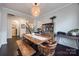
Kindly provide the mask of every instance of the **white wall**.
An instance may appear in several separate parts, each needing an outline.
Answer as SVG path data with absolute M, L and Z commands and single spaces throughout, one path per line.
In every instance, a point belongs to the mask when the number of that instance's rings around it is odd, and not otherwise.
M 56 13 L 57 19 L 55 19 L 55 32 L 61 31 L 66 32 L 67 32 L 72 29 L 78 28 L 78 5 L 76 4 L 72 4 L 74 5 L 70 5 L 70 6 L 65 8 L 60 11 L 61 12 Z
M 21 38 L 23 34 L 26 33 L 26 28 L 22 28 L 21 25 L 24 24 L 26 25 L 26 20 L 21 18 L 20 21 L 20 36 Z
M 58 18 L 54 19 L 54 32 L 57 33 L 58 31 L 67 32 L 72 29 L 79 28 L 79 21 L 78 16 L 79 18 L 78 14 L 79 16 L 79 5 L 77 4 L 72 4 L 66 7 L 56 11 L 57 12 L 52 12 L 48 14 L 44 15 L 45 16 L 40 19 L 42 20 L 38 22 L 43 23 L 51 22 L 51 20 L 49 18 L 53 16 L 56 16 Z M 76 40 L 72 40 L 65 38 L 63 38 L 59 39 L 58 37 L 59 42 L 57 43 L 64 45 L 78 49 L 78 46 L 77 45 Z
M 1 7 L 3 8 L 0 7 L 0 23 L 1 21 L 0 26 L 0 48 L 3 44 L 7 44 L 7 40 L 8 36 L 7 34 L 8 34 L 7 30 L 8 32 L 8 23 L 7 25 L 8 17 L 7 19 L 8 14 L 11 14 L 21 17 L 28 19 L 32 19 L 32 17 L 31 16 L 21 12 L 15 11 L 11 9 L 5 8 Z
M 44 23 L 51 22 L 49 18 L 53 16 L 56 16 L 58 18 L 54 19 L 55 25 L 54 29 L 55 33 L 59 31 L 67 32 L 72 29 L 77 28 L 78 28 L 78 4 L 73 4 L 71 5 L 66 7 L 59 10 L 55 12 L 50 12 L 52 13 L 48 14 L 41 18 L 41 22 L 39 23 Z
M 17 18 L 19 22 L 21 22 L 21 24 L 26 22 L 24 21 L 26 20 L 33 20 L 33 17 L 27 14 L 17 11 L 11 9 L 5 8 L 5 9 L 7 12 L 7 14 L 12 14 L 16 16 L 15 21 L 16 19 Z M 23 31 L 20 31 L 20 38 L 21 36 L 21 35 L 24 31 L 25 33 L 25 30 L 21 30 Z M 8 35 L 7 38 L 11 38 L 11 36 L 9 37 Z M 22 20 L 23 20 L 23 21 L 22 22 Z M 32 22 L 33 21 L 31 21 L 31 22 Z M 20 21 L 19 21 L 19 20 L 20 20 Z
M 24 29 L 21 28 L 21 24 L 26 24 L 26 22 L 27 20 L 23 18 L 15 16 L 13 16 L 9 15 L 8 18 L 8 38 L 12 38 L 12 23 L 15 22 L 16 22 L 17 32 L 17 36 L 23 37 L 21 36 L 23 35 L 21 34 L 26 33 L 26 28 Z
M 0 9 L 0 38 L 1 36 L 1 7 Z M 0 39 L 0 44 L 1 42 L 1 37 Z M 0 46 L 1 48 L 1 43 Z
M 32 23 L 31 24 L 33 23 L 32 19 L 30 19 L 28 20 L 28 19 L 16 16 L 8 15 L 8 30 L 7 31 L 8 35 L 7 33 L 8 38 L 12 38 L 12 23 L 16 22 L 14 23 L 16 23 L 17 32 L 17 36 L 23 37 L 21 36 L 23 35 L 21 34 L 26 33 L 26 28 L 22 28 L 21 25 L 21 24 L 25 24 L 25 26 L 27 21 L 30 23 L 28 24 Z
M 8 15 L 8 33 L 7 31 L 8 35 L 7 33 L 8 37 L 8 38 L 12 38 L 12 25 L 15 21 L 17 29 L 18 30 L 17 33 L 18 36 L 19 34 L 19 25 L 18 18 L 14 16 Z
M 11 35 L 12 31 L 12 18 L 9 14 L 8 16 L 8 27 L 7 34 L 8 32 L 7 36 L 8 38 L 12 38 L 12 33 Z
M 1 15 L 0 16 L 1 18 L 0 29 L 1 27 L 0 32 L 0 46 L 4 44 L 7 44 L 7 19 L 6 21 L 7 17 L 6 12 L 2 7 L 1 10 Z

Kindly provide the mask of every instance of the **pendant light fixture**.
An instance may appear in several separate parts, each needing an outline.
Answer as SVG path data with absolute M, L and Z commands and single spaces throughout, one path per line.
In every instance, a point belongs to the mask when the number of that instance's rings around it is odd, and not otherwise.
M 40 12 L 40 9 L 39 4 L 35 3 L 34 3 L 32 7 L 32 15 L 35 16 L 39 16 Z

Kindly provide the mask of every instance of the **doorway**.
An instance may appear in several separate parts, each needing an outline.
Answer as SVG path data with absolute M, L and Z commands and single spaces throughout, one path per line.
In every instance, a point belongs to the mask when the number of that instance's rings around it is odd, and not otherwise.
M 26 21 L 27 21 L 26 18 L 20 17 L 19 16 L 13 15 L 12 14 L 8 14 L 8 38 L 11 38 L 15 36 L 15 37 L 18 37 L 21 38 L 25 32 L 26 33 L 26 27 L 24 25 L 26 25 Z M 23 26 L 22 26 L 23 25 Z
M 16 22 L 13 22 L 12 25 L 12 37 L 17 37 L 17 26 Z
M 10 38 L 20 36 L 20 24 L 19 17 L 11 14 L 8 14 L 8 38 Z

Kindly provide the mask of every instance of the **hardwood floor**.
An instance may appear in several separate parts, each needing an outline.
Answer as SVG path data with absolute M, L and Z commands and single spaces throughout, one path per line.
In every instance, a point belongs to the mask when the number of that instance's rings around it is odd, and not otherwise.
M 19 39 L 19 38 L 14 37 L 11 39 L 7 39 L 7 43 L 8 42 L 6 45 L 2 45 L 2 47 L 0 49 L 0 56 L 17 56 L 17 49 L 18 49 L 17 45 L 15 41 Z M 79 50 L 74 49 L 69 47 L 58 44 L 57 45 L 56 50 L 54 56 L 79 56 Z M 32 56 L 43 56 L 43 54 L 38 55 L 40 54 L 38 53 L 37 53 Z
M 17 45 L 15 41 L 19 39 L 15 37 L 11 38 L 13 39 L 7 39 L 7 41 L 8 43 L 4 45 L 3 44 L 0 50 L 0 56 L 15 56 L 17 53 Z

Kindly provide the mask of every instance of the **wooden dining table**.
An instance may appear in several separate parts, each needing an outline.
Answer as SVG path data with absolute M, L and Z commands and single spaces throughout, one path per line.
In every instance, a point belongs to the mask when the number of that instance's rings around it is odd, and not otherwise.
M 49 48 L 48 44 L 49 46 L 49 43 L 45 45 L 42 45 L 45 43 L 49 40 L 51 40 L 51 37 L 47 34 L 42 35 L 44 34 L 40 35 L 27 34 L 22 35 L 25 37 L 23 38 L 27 38 L 24 40 L 28 40 L 37 45 L 38 48 L 37 48 L 40 52 L 38 53 L 42 53 L 44 55 L 53 55 L 55 52 L 55 48 L 57 44 L 56 43 L 50 46 Z
M 22 35 L 25 36 L 23 37 L 35 44 L 39 45 L 43 43 L 44 42 L 49 41 L 47 40 L 51 39 L 51 37 L 47 35 L 37 35 L 27 34 Z

